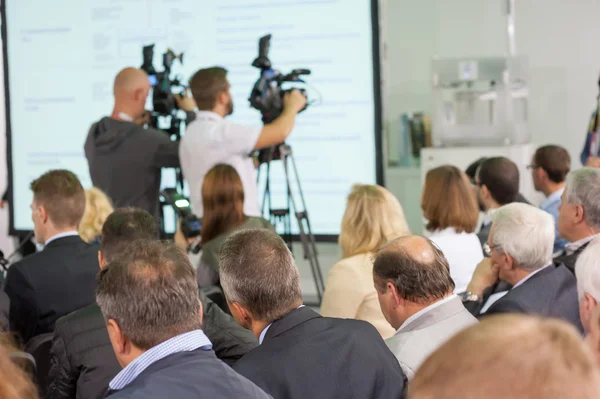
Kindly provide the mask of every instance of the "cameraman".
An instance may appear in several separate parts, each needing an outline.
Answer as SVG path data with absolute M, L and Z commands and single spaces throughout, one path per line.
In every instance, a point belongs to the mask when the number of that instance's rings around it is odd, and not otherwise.
M 189 86 L 198 108 L 195 121 L 188 126 L 186 134 L 182 139 L 179 152 L 183 174 L 189 184 L 192 209 L 197 216 L 202 217 L 203 211 L 201 188 L 206 173 L 216 164 L 225 163 L 234 167 L 240 176 L 245 194 L 244 207 L 244 214 L 250 216 L 262 216 L 258 203 L 257 182 L 255 166 L 250 154 L 255 150 L 282 143 L 292 131 L 297 113 L 306 106 L 306 98 L 299 91 L 294 90 L 286 94 L 283 100 L 283 110 L 280 116 L 271 123 L 255 127 L 237 124 L 223 119 L 234 111 L 226 69 L 219 67 L 200 69 L 191 79 Z
M 150 114 L 144 109 L 151 86 L 147 75 L 143 70 L 129 67 L 119 72 L 114 81 L 114 94 L 115 104 L 111 117 L 105 117 L 91 126 L 84 148 L 93 185 L 105 192 L 112 200 L 116 208 L 125 207 L 137 207 L 147 211 L 159 221 L 159 194 L 161 174 L 161 168 L 172 167 L 179 167 L 178 149 L 179 143 L 170 140 L 167 134 L 155 129 L 145 129 L 144 125 L 149 121 Z M 195 106 L 192 98 L 175 96 L 178 106 L 188 113 L 188 122 L 193 119 Z

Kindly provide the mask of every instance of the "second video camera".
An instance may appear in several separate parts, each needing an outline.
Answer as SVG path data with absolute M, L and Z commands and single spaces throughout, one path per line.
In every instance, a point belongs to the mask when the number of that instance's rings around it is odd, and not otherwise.
M 185 87 L 177 76 L 171 79 L 171 68 L 176 59 L 183 65 L 183 53 L 177 55 L 169 48 L 163 55 L 163 64 L 164 70 L 161 72 L 157 72 L 153 65 L 154 49 L 154 44 L 143 47 L 143 63 L 141 67 L 149 76 L 150 83 L 153 88 L 153 112 L 160 116 L 170 116 L 178 109 L 173 88 L 179 88 L 184 89 Z

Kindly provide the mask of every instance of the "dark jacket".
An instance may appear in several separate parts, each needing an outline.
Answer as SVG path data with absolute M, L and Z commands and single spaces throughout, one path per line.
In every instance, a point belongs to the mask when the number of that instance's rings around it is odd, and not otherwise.
M 178 399 L 197 399 L 201 398 L 220 399 L 269 399 L 268 395 L 250 381 L 236 373 L 230 367 L 219 361 L 212 350 L 206 351 L 199 349 L 194 351 L 174 353 L 152 364 L 124 388 L 118 391 L 109 391 L 107 397 L 113 399 L 150 399 L 154 398 L 161 399 L 169 398 Z
M 589 244 L 589 242 L 580 246 L 576 251 L 569 255 L 567 255 L 565 250 L 561 255 L 557 256 L 559 257 L 554 258 L 553 263 L 557 266 L 563 265 L 569 269 L 573 273 L 575 273 L 575 265 L 577 260 L 579 256 L 585 249 Z
M 11 266 L 8 271 L 4 289 L 10 300 L 10 329 L 19 335 L 24 344 L 34 336 L 53 331 L 55 323 L 59 318 L 94 302 L 96 282 L 95 277 L 99 269 L 97 254 L 98 246 L 85 243 L 79 236 L 70 236 L 53 240 L 40 252 L 27 257 Z
M 10 300 L 5 292 L 0 292 L 0 332 L 5 332 L 9 330 L 9 320 Z
M 113 201 L 115 207 L 127 207 L 131 206 L 143 209 L 147 211 L 157 218 L 160 214 L 159 209 L 159 193 L 161 178 L 161 167 L 179 167 L 178 148 L 178 142 L 173 142 L 166 133 L 153 129 L 145 129 L 131 122 L 123 121 L 106 117 L 91 126 L 84 148 L 93 185 L 104 191 Z
M 95 303 L 62 318 L 57 322 L 51 350 L 49 380 L 46 399 L 72 398 L 83 399 L 99 399 L 104 397 L 110 381 L 121 369 L 114 355 L 100 308 Z M 256 338 L 247 330 L 240 326 L 201 292 L 200 297 L 203 307 L 203 331 L 212 343 L 217 357 L 230 365 L 246 353 L 258 345 Z
M 583 333 L 583 328 L 581 324 L 579 313 L 579 303 L 575 276 L 563 265 L 558 267 L 550 266 L 535 274 L 521 285 L 511 289 L 507 294 L 492 305 L 483 316 L 501 313 L 522 313 L 559 318 L 571 323 Z
M 338 398 L 369 399 L 374 398 L 389 399 L 402 398 L 406 382 L 406 378 L 397 360 L 374 327 L 365 321 L 322 317 L 308 307 L 303 307 L 292 311 L 270 326 L 261 345 L 247 354 L 235 364 L 234 369 L 251 380 L 276 399 Z

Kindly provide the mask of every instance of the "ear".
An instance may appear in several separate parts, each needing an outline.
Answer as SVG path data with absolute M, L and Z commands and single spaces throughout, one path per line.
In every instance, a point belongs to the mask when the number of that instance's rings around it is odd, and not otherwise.
M 42 205 L 40 205 L 38 209 L 38 211 L 40 218 L 40 222 L 41 220 L 44 224 L 47 223 L 48 223 L 48 214 L 44 206 Z
M 128 339 L 124 335 L 120 327 L 114 319 L 109 319 L 106 324 L 109 337 L 111 343 L 116 356 L 118 360 L 122 358 L 127 356 L 131 351 L 131 345 Z
M 596 300 L 593 296 L 586 292 L 582 300 L 583 302 L 583 307 L 587 313 L 591 315 L 592 311 L 593 312 L 597 305 L 597 301 Z
M 577 223 L 578 224 L 583 222 L 584 220 L 584 210 L 582 206 L 580 205 L 576 205 L 575 208 L 575 216 L 574 214 L 575 223 Z
M 504 260 L 503 264 L 499 265 L 501 269 L 502 268 L 503 268 L 507 271 L 514 271 L 516 267 L 516 264 L 513 257 L 504 252 L 502 255 L 504 259 Z
M 252 321 L 250 315 L 246 309 L 241 305 L 237 302 L 231 302 L 227 301 L 230 310 L 236 322 L 246 329 L 250 329 Z
M 223 105 L 227 104 L 229 99 L 229 95 L 227 91 L 226 91 L 219 93 L 217 100 L 218 103 Z
M 144 88 L 137 88 L 134 92 L 134 99 L 137 101 L 145 100 L 146 98 L 146 93 Z
M 393 305 L 394 309 L 404 304 L 404 298 L 402 298 L 395 286 L 392 282 L 388 281 L 386 284 L 386 292 L 388 292 L 391 294 L 393 301 Z
M 482 184 L 481 187 L 481 194 L 482 198 L 483 198 L 487 199 L 491 197 L 490 191 L 489 190 L 485 184 Z
M 100 269 L 104 269 L 104 266 L 105 268 L 108 262 L 105 259 L 101 251 L 99 249 L 98 252 L 98 261 Z
M 202 304 L 200 300 L 198 300 L 199 312 L 200 318 L 200 322 L 202 326 L 203 320 L 203 308 Z

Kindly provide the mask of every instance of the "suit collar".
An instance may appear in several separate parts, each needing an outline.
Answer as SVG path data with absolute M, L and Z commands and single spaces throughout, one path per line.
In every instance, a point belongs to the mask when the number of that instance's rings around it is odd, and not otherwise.
M 66 236 L 58 238 L 57 238 L 53 240 L 44 247 L 47 248 L 58 247 L 62 246 L 71 245 L 79 243 L 83 243 L 83 241 L 80 237 L 79 235 L 72 235 L 70 236 Z
M 509 292 L 517 289 L 520 287 L 525 286 L 532 281 L 533 281 L 543 276 L 553 272 L 556 269 L 562 266 L 554 267 L 551 263 L 551 265 L 539 269 L 532 274 L 528 275 L 525 279 L 523 279 L 519 282 L 513 286 Z
M 401 326 L 397 333 L 400 334 L 428 327 L 441 321 L 449 317 L 453 316 L 466 310 L 462 302 L 458 296 L 454 296 L 448 300 L 448 301 L 425 312 L 407 324 Z
M 293 310 L 285 315 L 280 319 L 273 322 L 270 327 L 265 336 L 265 341 L 275 337 L 303 323 L 313 319 L 323 317 L 308 307 L 304 306 Z

